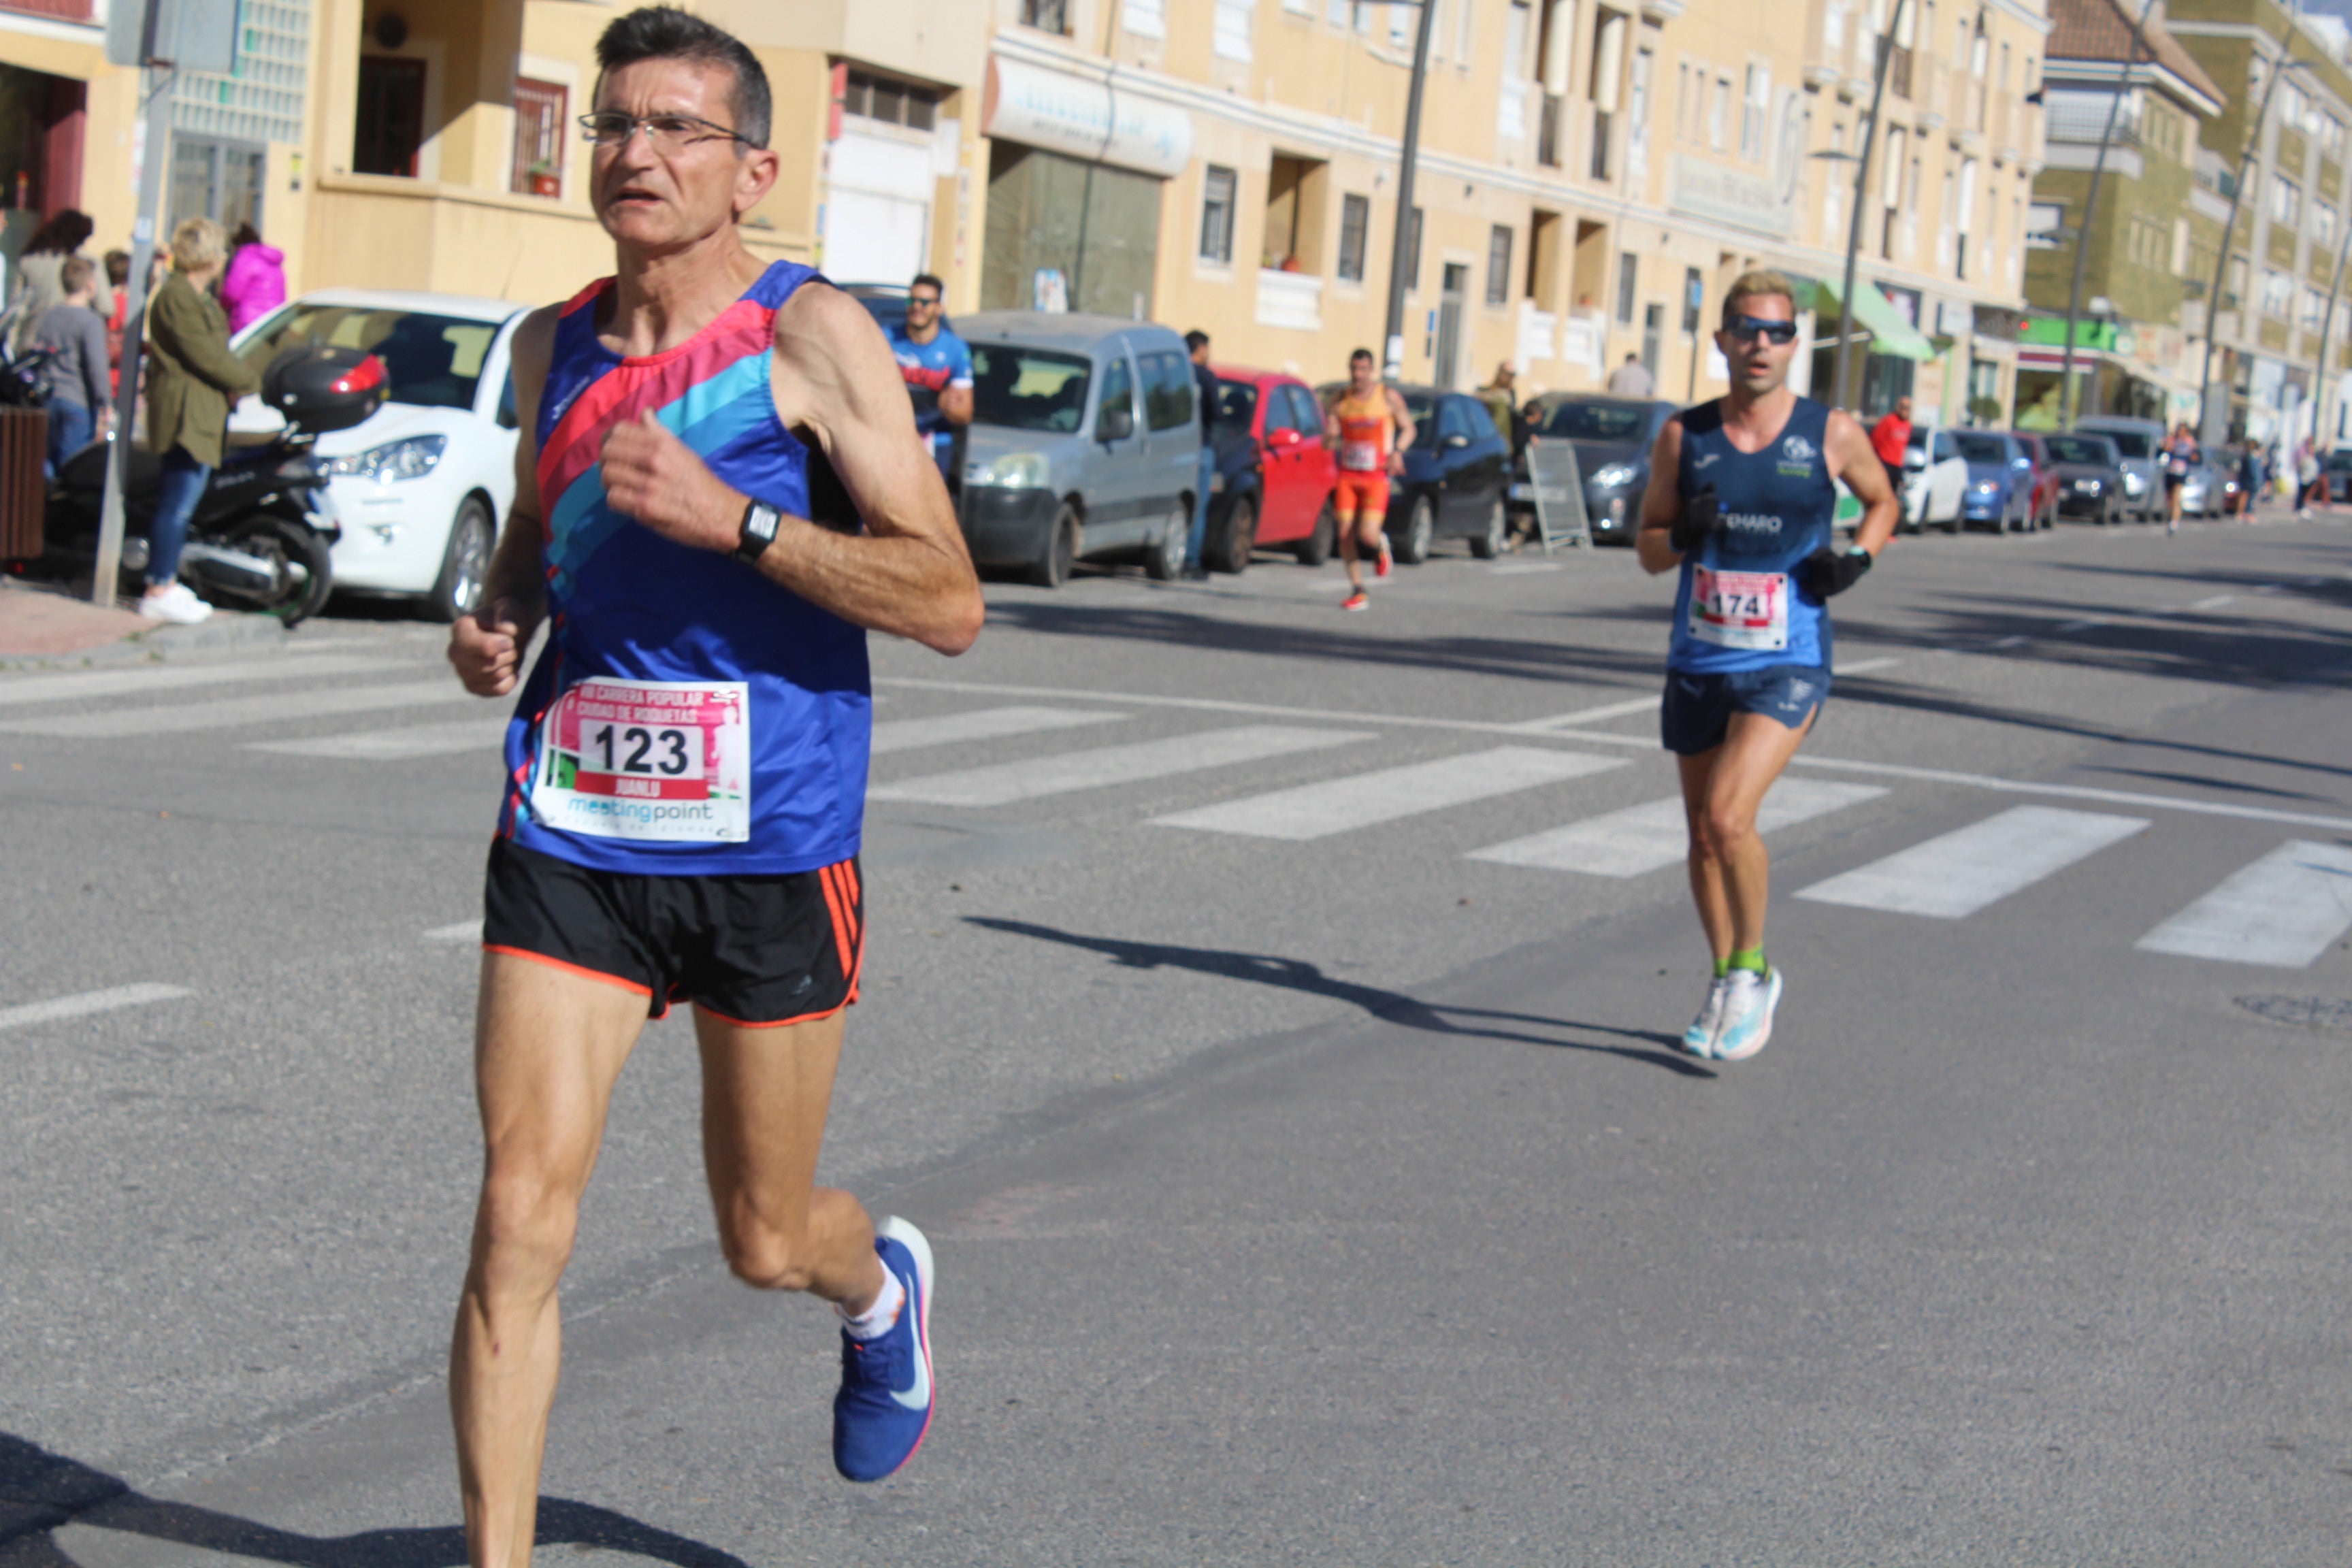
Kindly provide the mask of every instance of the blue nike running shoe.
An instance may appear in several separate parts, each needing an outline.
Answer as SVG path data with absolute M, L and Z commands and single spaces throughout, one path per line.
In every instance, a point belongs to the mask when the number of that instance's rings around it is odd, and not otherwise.
M 884 1265 L 905 1289 L 905 1301 L 891 1330 L 871 1339 L 858 1340 L 843 1330 L 843 1380 L 835 1402 L 834 1454 L 837 1470 L 850 1481 L 869 1482 L 887 1479 L 911 1459 L 926 1436 L 934 1408 L 931 1352 L 928 1337 L 934 1264 L 929 1244 L 917 1226 L 891 1216 L 877 1226 L 876 1247 Z

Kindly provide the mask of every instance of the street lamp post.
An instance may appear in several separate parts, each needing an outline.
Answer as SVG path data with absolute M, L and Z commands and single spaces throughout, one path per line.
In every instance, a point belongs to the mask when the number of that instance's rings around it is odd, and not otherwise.
M 2198 435 L 2200 442 L 2211 443 L 2210 395 L 2210 371 L 2223 283 L 2236 217 L 2243 193 L 2248 164 L 2259 150 L 2269 106 L 2279 82 L 2289 71 L 2308 68 L 2307 62 L 2282 59 L 2271 72 L 2241 157 L 2218 249 L 2214 276 L 2207 300 L 2205 342 L 2200 374 Z
M 2316 406 L 2313 436 L 2315 443 L 2319 442 L 2327 426 L 2330 395 L 2334 388 L 2334 379 L 2330 376 L 2327 361 L 2333 320 L 2337 304 L 2347 252 L 2352 252 L 2352 221 L 2346 221 L 2331 278 L 2331 286 L 2322 324 L 2316 359 Z
M 2076 227 L 2074 264 L 2064 331 L 2061 387 L 2061 429 L 2072 429 L 2078 411 L 2074 365 L 2076 329 L 2084 281 L 2089 243 L 2108 149 L 2114 138 L 2116 119 L 2144 45 L 2144 26 L 2158 0 L 2146 0 L 2135 23 L 2130 47 L 2110 105 L 2090 177 L 2084 209 Z
M 1425 71 L 1431 43 L 1435 5 L 1429 0 L 1412 0 L 1419 11 L 1401 156 L 1397 206 L 1386 312 L 1383 375 L 1391 381 L 1402 379 L 1404 345 L 1403 325 L 1404 300 L 1412 265 L 1413 198 Z
M 1839 332 L 1834 362 L 1833 406 L 1848 407 L 1850 336 L 1852 332 L 1853 303 L 1869 166 L 1880 115 L 1886 77 L 1907 0 L 1896 0 L 1886 30 L 1878 40 L 1871 107 L 1863 126 L 1862 143 L 1857 156 L 1853 204 L 1840 303 Z

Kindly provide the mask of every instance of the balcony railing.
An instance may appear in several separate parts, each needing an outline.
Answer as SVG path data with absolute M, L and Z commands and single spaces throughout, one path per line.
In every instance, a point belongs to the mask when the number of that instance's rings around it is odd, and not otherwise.
M 2060 100 L 2045 105 L 2045 139 L 2052 142 L 2098 144 L 2107 129 L 2109 108 L 2105 103 Z M 2116 117 L 2110 145 L 2134 147 L 2140 145 L 2139 128 L 2127 104 Z

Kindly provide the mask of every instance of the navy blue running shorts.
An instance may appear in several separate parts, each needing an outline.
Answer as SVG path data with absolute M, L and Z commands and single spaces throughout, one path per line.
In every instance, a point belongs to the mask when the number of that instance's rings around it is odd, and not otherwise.
M 541 963 L 642 994 L 651 1017 L 664 1016 L 673 1000 L 684 999 L 730 1023 L 757 1027 L 781 1026 L 828 1016 L 856 1000 L 863 937 L 862 889 L 856 858 L 804 873 L 782 875 L 656 876 L 593 870 L 499 838 L 492 843 L 486 882 L 483 946 L 488 951 Z
M 1824 703 L 1831 688 L 1831 672 L 1819 667 L 1773 666 L 1756 669 L 1707 674 L 1669 669 L 1661 713 L 1662 738 L 1665 748 L 1682 756 L 1698 755 L 1724 743 L 1734 713 L 1758 713 L 1793 730 L 1801 728 Z

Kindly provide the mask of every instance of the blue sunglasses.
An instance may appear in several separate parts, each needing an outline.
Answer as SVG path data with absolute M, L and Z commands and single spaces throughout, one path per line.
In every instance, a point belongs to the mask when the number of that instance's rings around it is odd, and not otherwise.
M 1797 326 L 1795 321 L 1762 319 L 1744 314 L 1733 318 L 1723 330 L 1736 341 L 1750 341 L 1760 337 L 1776 345 L 1786 344 L 1794 341 L 1797 334 Z

